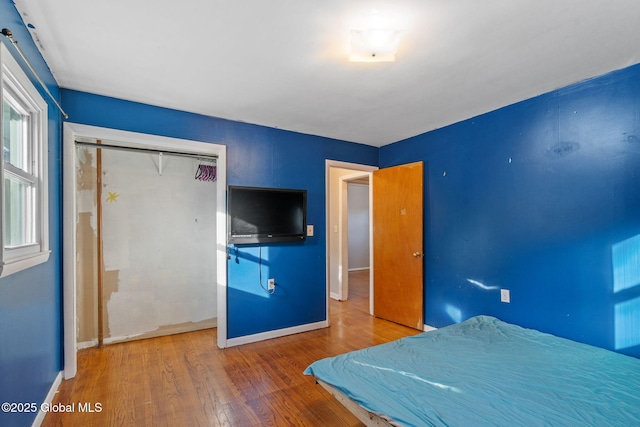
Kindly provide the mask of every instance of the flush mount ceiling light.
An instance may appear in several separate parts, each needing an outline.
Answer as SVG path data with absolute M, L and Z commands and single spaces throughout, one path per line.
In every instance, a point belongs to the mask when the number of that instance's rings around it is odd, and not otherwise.
M 351 29 L 350 52 L 349 61 L 354 62 L 390 62 L 395 61 L 396 52 L 400 41 L 401 31 L 395 28 L 390 20 L 374 10 L 364 19 L 359 24 L 360 29 Z
M 400 31 L 392 29 L 370 29 L 366 30 L 351 30 L 351 48 L 349 61 L 354 62 L 391 62 L 395 61 L 395 57 L 400 39 Z

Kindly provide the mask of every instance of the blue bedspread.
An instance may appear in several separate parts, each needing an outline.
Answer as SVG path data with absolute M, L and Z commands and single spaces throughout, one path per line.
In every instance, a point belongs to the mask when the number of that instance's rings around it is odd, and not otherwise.
M 640 426 L 640 360 L 605 350 L 503 322 L 490 316 L 477 316 L 462 323 L 377 346 L 318 361 L 309 366 L 304 372 L 333 386 L 367 410 L 382 415 L 394 424 L 410 426 Z

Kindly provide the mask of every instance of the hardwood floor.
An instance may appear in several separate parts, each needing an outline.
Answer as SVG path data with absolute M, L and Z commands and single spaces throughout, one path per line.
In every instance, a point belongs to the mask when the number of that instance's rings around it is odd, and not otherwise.
M 220 350 L 216 345 L 216 330 L 212 329 L 124 343 L 80 351 L 78 355 L 78 372 L 75 378 L 63 381 L 53 401 L 53 408 L 64 406 L 65 412 L 48 412 L 42 425 L 46 426 L 363 426 L 360 422 L 311 378 L 302 374 L 303 370 L 315 360 L 413 335 L 420 331 L 368 316 L 368 271 L 350 272 L 350 299 L 344 302 L 330 300 L 331 327 L 314 331 Z

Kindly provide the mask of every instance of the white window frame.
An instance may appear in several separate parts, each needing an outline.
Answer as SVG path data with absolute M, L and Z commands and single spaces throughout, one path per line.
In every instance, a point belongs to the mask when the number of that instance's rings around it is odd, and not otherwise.
M 1 204 L 0 221 L 0 277 L 5 277 L 47 261 L 50 253 L 49 246 L 48 174 L 48 161 L 47 104 L 26 74 L 11 54 L 5 44 L 0 42 L 0 66 L 1 72 L 0 96 L 4 101 L 5 91 L 18 101 L 21 106 L 30 116 L 29 131 L 33 139 L 30 147 L 29 160 L 33 165 L 32 170 L 25 174 L 22 170 L 4 162 L 4 153 L 0 158 L 0 200 Z M 36 195 L 35 200 L 36 205 L 34 221 L 35 237 L 35 243 L 16 247 L 6 247 L 4 243 L 5 207 L 5 171 L 10 171 L 24 179 L 35 184 Z M 4 135 L 4 120 L 0 120 L 0 135 Z M 0 102 L 0 117 L 3 117 L 4 102 Z

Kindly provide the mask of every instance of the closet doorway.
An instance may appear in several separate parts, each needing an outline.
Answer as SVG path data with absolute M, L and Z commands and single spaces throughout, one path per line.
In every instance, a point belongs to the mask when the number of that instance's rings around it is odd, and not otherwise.
M 76 348 L 187 331 L 218 326 L 218 347 L 226 347 L 226 257 L 225 253 L 226 213 L 225 146 L 216 145 L 65 123 L 65 224 L 65 267 L 64 286 L 65 318 L 65 378 L 75 376 Z
M 86 347 L 215 327 L 216 319 L 215 259 L 216 223 L 216 195 L 217 187 L 215 158 L 184 154 L 174 154 L 84 138 L 76 140 L 77 202 L 77 292 L 78 348 Z

